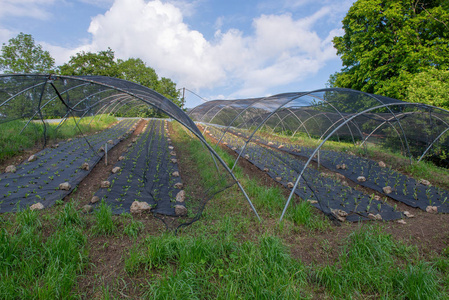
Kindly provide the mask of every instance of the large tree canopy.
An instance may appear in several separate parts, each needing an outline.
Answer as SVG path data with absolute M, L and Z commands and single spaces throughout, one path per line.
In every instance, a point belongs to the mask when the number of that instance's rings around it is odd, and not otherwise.
M 445 70 L 449 69 L 449 2 L 445 0 L 357 0 L 350 9 L 343 21 L 344 36 L 333 39 L 334 46 L 337 50 L 337 54 L 341 56 L 343 67 L 342 71 L 331 75 L 329 82 L 332 86 L 349 88 L 383 95 L 404 100 L 410 83 L 417 74 L 429 71 L 429 69 Z
M 3 44 L 0 57 L 0 70 L 2 70 L 6 73 L 50 73 L 54 67 L 55 62 L 48 51 L 44 51 L 41 45 L 36 45 L 32 36 L 28 34 L 20 33 L 17 37 L 10 39 L 8 45 Z
M 114 59 L 115 57 L 114 52 L 109 48 L 105 51 L 99 51 L 98 53 L 84 52 L 78 53 L 74 56 L 66 63 L 59 67 L 59 70 L 62 75 L 69 75 L 73 76 L 86 75 L 97 75 L 113 77 L 120 77 L 120 72 L 119 72 L 117 64 Z
M 171 100 L 182 108 L 184 104 L 184 100 L 180 98 L 180 93 L 176 88 L 176 84 L 171 80 L 163 77 L 160 79 L 153 68 L 149 67 L 139 58 L 130 58 L 125 61 L 120 59 L 116 61 L 114 52 L 109 47 L 107 51 L 99 51 L 98 53 L 84 52 L 78 53 L 74 56 L 72 56 L 69 62 L 58 68 L 61 75 L 100 75 L 119 78 L 137 83 L 152 89 L 158 92 Z

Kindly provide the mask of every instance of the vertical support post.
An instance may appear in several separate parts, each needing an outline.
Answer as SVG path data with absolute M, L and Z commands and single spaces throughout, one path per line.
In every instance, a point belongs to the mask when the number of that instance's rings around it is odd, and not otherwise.
M 105 163 L 106 167 L 108 163 L 108 158 L 107 153 L 108 155 L 108 150 L 107 143 L 105 143 Z
M 320 167 L 320 150 L 318 150 L 317 155 L 318 169 L 319 171 Z

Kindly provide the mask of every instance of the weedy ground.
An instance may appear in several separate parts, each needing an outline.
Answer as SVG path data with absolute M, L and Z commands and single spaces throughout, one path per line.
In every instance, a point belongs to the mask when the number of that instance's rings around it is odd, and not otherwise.
M 287 191 L 243 160 L 234 170 L 261 217 L 259 222 L 240 191 L 235 185 L 214 196 L 205 207 L 200 220 L 175 232 L 165 230 L 165 225 L 151 215 L 112 215 L 110 207 L 103 203 L 93 214 L 82 214 L 78 208 L 86 199 L 74 198 L 39 212 L 27 210 L 14 214 L 0 215 L 0 293 L 4 299 L 32 298 L 48 299 L 61 298 L 109 299 L 345 299 L 448 299 L 449 276 L 449 217 L 441 214 L 435 215 L 410 209 L 415 216 L 402 225 L 394 222 L 332 223 L 307 203 L 297 199 L 282 224 L 278 220 L 286 199 Z M 215 175 L 216 168 L 210 155 L 196 139 L 191 139 L 177 124 L 173 125 L 171 137 L 179 158 L 181 175 L 190 195 L 219 192 L 223 186 L 216 186 L 220 176 Z M 226 149 L 216 148 L 221 157 L 231 166 L 234 158 Z

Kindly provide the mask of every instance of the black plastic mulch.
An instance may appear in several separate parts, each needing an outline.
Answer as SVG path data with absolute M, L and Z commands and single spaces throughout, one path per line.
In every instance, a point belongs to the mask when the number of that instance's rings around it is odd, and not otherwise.
M 449 192 L 445 190 L 431 185 L 427 186 L 412 178 L 404 175 L 388 167 L 384 168 L 380 167 L 377 161 L 345 153 L 327 150 L 320 150 L 320 164 L 330 170 L 341 174 L 360 185 L 369 188 L 408 205 L 412 207 L 419 208 L 425 211 L 428 206 L 437 206 L 438 212 L 449 213 Z M 307 158 L 312 154 L 314 150 L 306 147 L 299 147 L 287 144 L 283 144 L 285 148 L 279 149 L 292 155 Z M 390 185 L 392 192 L 388 194 L 384 192 L 383 188 Z M 364 176 L 367 180 L 360 182 L 357 180 L 359 176 Z M 275 143 L 269 147 L 278 149 L 280 143 Z M 347 165 L 345 169 L 336 167 L 343 164 Z M 317 157 L 312 160 L 318 162 Z
M 57 148 L 47 148 L 34 155 L 38 158 L 32 162 L 25 162 L 17 166 L 17 171 L 14 173 L 6 173 L 0 174 L 0 212 L 4 212 L 15 211 L 18 206 L 22 209 L 38 202 L 42 203 L 46 207 L 52 206 L 57 200 L 61 200 L 66 196 L 89 174 L 92 169 L 105 154 L 98 150 L 111 139 L 112 143 L 108 145 L 108 149 L 111 149 L 129 134 L 133 125 L 138 121 L 134 120 L 125 120 L 97 134 L 86 137 L 76 138 L 70 141 L 61 142 Z M 59 183 L 70 182 L 71 190 L 59 190 Z M 91 168 L 87 171 L 80 168 L 86 161 Z
M 309 166 L 303 175 L 295 192 L 302 199 L 314 200 L 318 202 L 311 204 L 330 216 L 332 210 L 344 210 L 348 215 L 346 221 L 352 221 L 367 220 L 369 213 L 375 214 L 380 214 L 384 220 L 392 220 L 402 218 L 403 214 L 390 205 L 374 199 L 372 195 L 365 194 L 348 186 L 343 185 L 338 179 L 330 177 Z M 261 170 L 268 169 L 267 174 L 274 179 L 281 178 L 278 182 L 287 187 L 288 182 L 294 183 L 305 165 L 304 161 L 300 160 L 289 154 L 267 147 L 263 147 L 254 143 L 250 143 L 245 150 L 246 158 Z M 244 144 L 243 140 L 237 136 L 226 135 L 224 142 L 226 142 L 228 147 L 239 154 Z M 220 136 L 220 132 L 216 129 L 211 128 L 211 132 L 216 136 Z
M 114 167 L 119 167 L 122 169 L 117 173 L 112 175 L 107 179 L 111 184 L 111 188 L 102 188 L 95 195 L 102 199 L 112 207 L 114 213 L 118 214 L 130 211 L 130 207 L 134 201 L 139 201 L 146 202 L 152 206 L 152 212 L 158 213 L 171 216 L 176 216 L 175 212 L 174 205 L 185 205 L 176 201 L 176 195 L 180 190 L 173 186 L 177 183 L 181 183 L 181 177 L 176 177 L 172 176 L 172 172 L 179 171 L 177 163 L 174 163 L 170 160 L 177 157 L 170 154 L 173 150 L 169 149 L 169 143 L 165 134 L 164 127 L 164 121 L 151 119 L 145 130 L 141 133 L 136 142 L 132 144 L 124 155 L 125 159 L 117 163 Z

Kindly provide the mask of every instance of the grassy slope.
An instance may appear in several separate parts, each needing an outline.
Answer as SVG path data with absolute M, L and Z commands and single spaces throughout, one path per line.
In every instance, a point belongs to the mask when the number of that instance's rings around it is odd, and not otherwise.
M 0 163 L 5 160 L 18 154 L 22 151 L 33 147 L 37 144 L 43 142 L 44 125 L 40 122 L 33 122 L 29 124 L 21 134 L 19 134 L 25 126 L 26 122 L 21 120 L 16 120 L 0 124 L 0 132 L 2 133 L 0 139 Z M 61 127 L 57 129 L 58 123 L 51 124 L 46 124 L 47 143 L 60 139 L 65 139 L 76 136 L 82 133 L 92 133 L 96 131 L 104 129 L 116 121 L 115 117 L 107 116 L 103 116 L 101 119 L 97 116 L 91 123 L 92 117 L 84 117 L 77 127 L 75 122 L 79 122 L 78 118 L 68 118 Z

